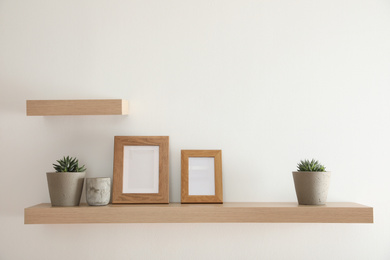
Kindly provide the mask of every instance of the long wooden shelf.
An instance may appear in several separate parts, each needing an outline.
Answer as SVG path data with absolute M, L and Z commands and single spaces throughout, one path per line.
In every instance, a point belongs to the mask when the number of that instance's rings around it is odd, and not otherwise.
M 48 203 L 39 204 L 33 207 L 25 208 L 24 216 L 25 224 L 65 224 L 88 223 L 373 223 L 373 208 L 355 203 L 343 202 L 330 202 L 323 206 L 303 206 L 288 202 L 267 202 L 241 203 L 227 202 L 223 204 L 182 204 L 178 203 L 162 204 L 113 205 L 101 206 L 92 206 L 82 205 L 78 207 L 53 207 Z
M 98 100 L 94 99 L 88 100 L 26 100 L 26 112 L 27 116 L 48 116 L 71 115 L 128 115 L 128 101 L 120 99 L 102 99 Z

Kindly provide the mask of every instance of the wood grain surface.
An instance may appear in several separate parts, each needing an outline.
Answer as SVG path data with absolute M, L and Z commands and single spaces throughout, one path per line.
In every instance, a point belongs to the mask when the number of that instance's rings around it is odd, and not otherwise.
M 373 223 L 373 208 L 355 203 L 345 202 L 329 202 L 323 206 L 303 206 L 293 202 L 226 202 L 223 204 L 182 204 L 178 203 L 162 204 L 140 204 L 128 205 L 110 204 L 106 206 L 87 206 L 85 203 L 78 207 L 53 207 L 48 203 L 41 204 L 31 207 L 25 209 L 25 224 L 59 224 L 82 223 Z
M 108 99 L 96 100 L 90 99 L 92 100 L 26 100 L 26 112 L 27 116 L 48 116 L 71 115 L 128 115 L 128 101 L 120 99 Z

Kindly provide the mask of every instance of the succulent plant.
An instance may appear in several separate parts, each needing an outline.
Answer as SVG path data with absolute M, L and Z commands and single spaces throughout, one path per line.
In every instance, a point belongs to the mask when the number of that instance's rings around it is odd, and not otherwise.
M 319 172 L 323 172 L 325 171 L 325 167 L 316 160 L 312 159 L 311 161 L 306 159 L 307 160 L 301 160 L 299 164 L 298 162 L 297 169 L 297 171 L 302 171 Z
M 57 160 L 58 164 L 53 164 L 53 168 L 57 171 L 55 172 L 83 172 L 86 170 L 85 165 L 79 167 L 78 160 L 77 158 L 73 158 L 68 156 L 66 158 L 64 155 L 63 159 Z

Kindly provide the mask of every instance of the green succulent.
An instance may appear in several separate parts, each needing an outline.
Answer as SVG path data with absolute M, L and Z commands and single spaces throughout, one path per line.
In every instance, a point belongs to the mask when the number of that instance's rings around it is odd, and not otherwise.
M 53 166 L 57 173 L 58 172 L 82 172 L 86 171 L 85 165 L 79 167 L 78 160 L 77 158 L 73 158 L 68 156 L 66 158 L 64 155 L 63 159 L 57 160 L 58 164 L 53 164 Z
M 323 172 L 325 171 L 325 167 L 316 160 L 312 159 L 311 161 L 306 159 L 307 160 L 301 160 L 299 164 L 298 162 L 297 169 L 297 171 L 302 171 L 319 172 Z

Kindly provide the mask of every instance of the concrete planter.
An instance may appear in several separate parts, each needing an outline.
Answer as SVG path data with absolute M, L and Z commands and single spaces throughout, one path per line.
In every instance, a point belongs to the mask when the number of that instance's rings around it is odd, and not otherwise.
M 58 206 L 62 207 L 73 206 L 79 206 L 86 172 L 47 172 L 47 178 L 50 197 L 52 206 Z
M 323 205 L 326 203 L 327 197 L 330 181 L 331 172 L 306 172 L 302 171 L 300 172 L 293 172 L 293 176 L 297 198 L 300 205 Z
M 103 177 L 99 178 L 87 178 L 86 181 L 86 198 L 88 205 L 93 206 L 103 206 L 108 204 L 110 200 L 111 190 L 111 179 L 107 177 Z

